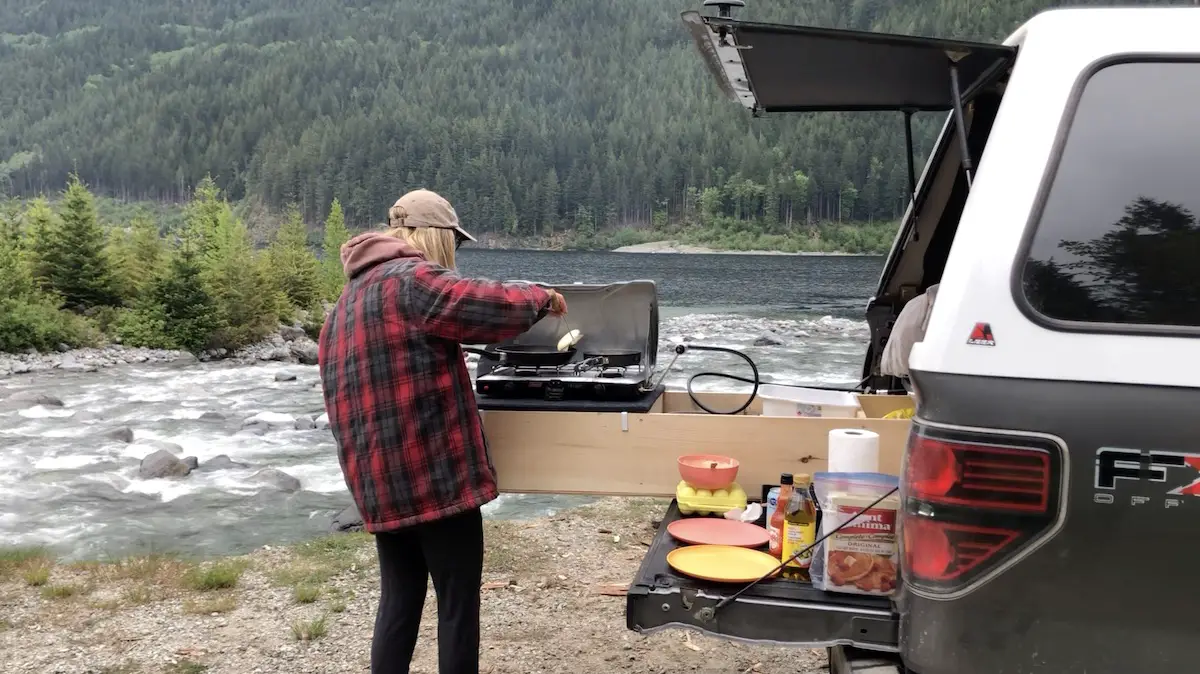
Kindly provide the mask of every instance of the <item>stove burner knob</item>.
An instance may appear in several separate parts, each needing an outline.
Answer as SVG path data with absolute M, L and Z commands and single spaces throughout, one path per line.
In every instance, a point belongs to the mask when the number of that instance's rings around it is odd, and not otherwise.
M 505 392 L 511 392 L 515 390 L 515 384 L 512 382 L 505 382 L 503 388 Z
M 596 395 L 600 396 L 604 395 L 606 389 L 606 385 L 602 383 L 594 384 L 593 389 Z

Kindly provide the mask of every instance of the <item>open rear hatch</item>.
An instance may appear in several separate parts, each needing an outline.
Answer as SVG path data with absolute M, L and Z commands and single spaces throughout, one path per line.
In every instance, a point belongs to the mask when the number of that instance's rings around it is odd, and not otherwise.
M 895 111 L 905 113 L 910 190 L 919 209 L 925 185 L 918 186 L 912 161 L 911 114 L 922 111 L 954 111 L 960 122 L 963 108 L 983 89 L 1007 72 L 1016 56 L 1015 48 L 999 45 L 871 33 L 735 21 L 730 16 L 730 7 L 743 5 L 739 0 L 709 0 L 704 4 L 717 6 L 721 16 L 706 16 L 690 11 L 681 15 L 710 71 L 725 94 L 757 115 L 770 112 L 859 111 Z M 665 528 L 681 515 L 673 501 L 629 590 L 627 601 L 627 626 L 642 633 L 669 627 L 689 627 L 727 638 L 808 646 L 850 645 L 877 651 L 898 651 L 898 620 L 891 601 L 885 598 L 825 593 L 807 584 L 781 579 L 761 583 L 714 613 L 717 603 L 741 589 L 677 575 L 667 564 L 666 555 L 677 546 Z M 896 241 L 904 241 L 914 209 L 910 209 Z M 728 451 L 736 458 L 736 447 Z

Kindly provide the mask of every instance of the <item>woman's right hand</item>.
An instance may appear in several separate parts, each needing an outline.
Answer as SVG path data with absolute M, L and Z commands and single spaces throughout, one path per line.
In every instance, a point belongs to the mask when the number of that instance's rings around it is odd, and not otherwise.
M 550 298 L 549 313 L 556 315 L 562 315 L 567 313 L 567 305 L 565 300 L 561 294 L 552 289 L 547 289 Z

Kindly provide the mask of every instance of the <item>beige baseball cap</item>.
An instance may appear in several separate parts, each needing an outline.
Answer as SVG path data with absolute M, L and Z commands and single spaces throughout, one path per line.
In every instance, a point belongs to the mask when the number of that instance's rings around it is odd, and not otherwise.
M 426 189 L 417 189 L 409 192 L 396 201 L 389 211 L 389 225 L 393 227 L 400 226 L 416 228 L 428 227 L 454 230 L 459 238 L 475 242 L 476 239 L 461 227 L 456 211 L 448 201 L 436 193 Z

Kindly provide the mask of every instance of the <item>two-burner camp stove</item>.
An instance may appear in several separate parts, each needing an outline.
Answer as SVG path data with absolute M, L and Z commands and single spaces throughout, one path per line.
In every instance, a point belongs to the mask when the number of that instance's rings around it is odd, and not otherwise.
M 546 401 L 546 409 L 570 409 L 573 404 L 639 400 L 654 393 L 656 386 L 656 359 L 658 344 L 658 308 L 656 287 L 653 281 L 631 281 L 621 283 L 592 285 L 578 284 L 551 286 L 563 295 L 568 307 L 567 320 L 548 315 L 518 338 L 499 346 L 554 345 L 568 329 L 577 329 L 582 333 L 574 358 L 562 365 L 537 367 L 504 363 L 499 354 L 483 352 L 477 366 L 476 388 L 481 408 L 487 408 L 487 399 Z M 631 355 L 636 358 L 605 358 L 604 353 Z
M 495 397 L 540 398 L 549 401 L 578 400 L 601 401 L 636 399 L 652 388 L 652 372 L 641 365 L 614 367 L 605 365 L 602 357 L 590 361 L 584 360 L 561 366 L 526 367 L 522 366 L 498 365 L 487 374 L 477 377 L 476 388 L 478 394 Z

